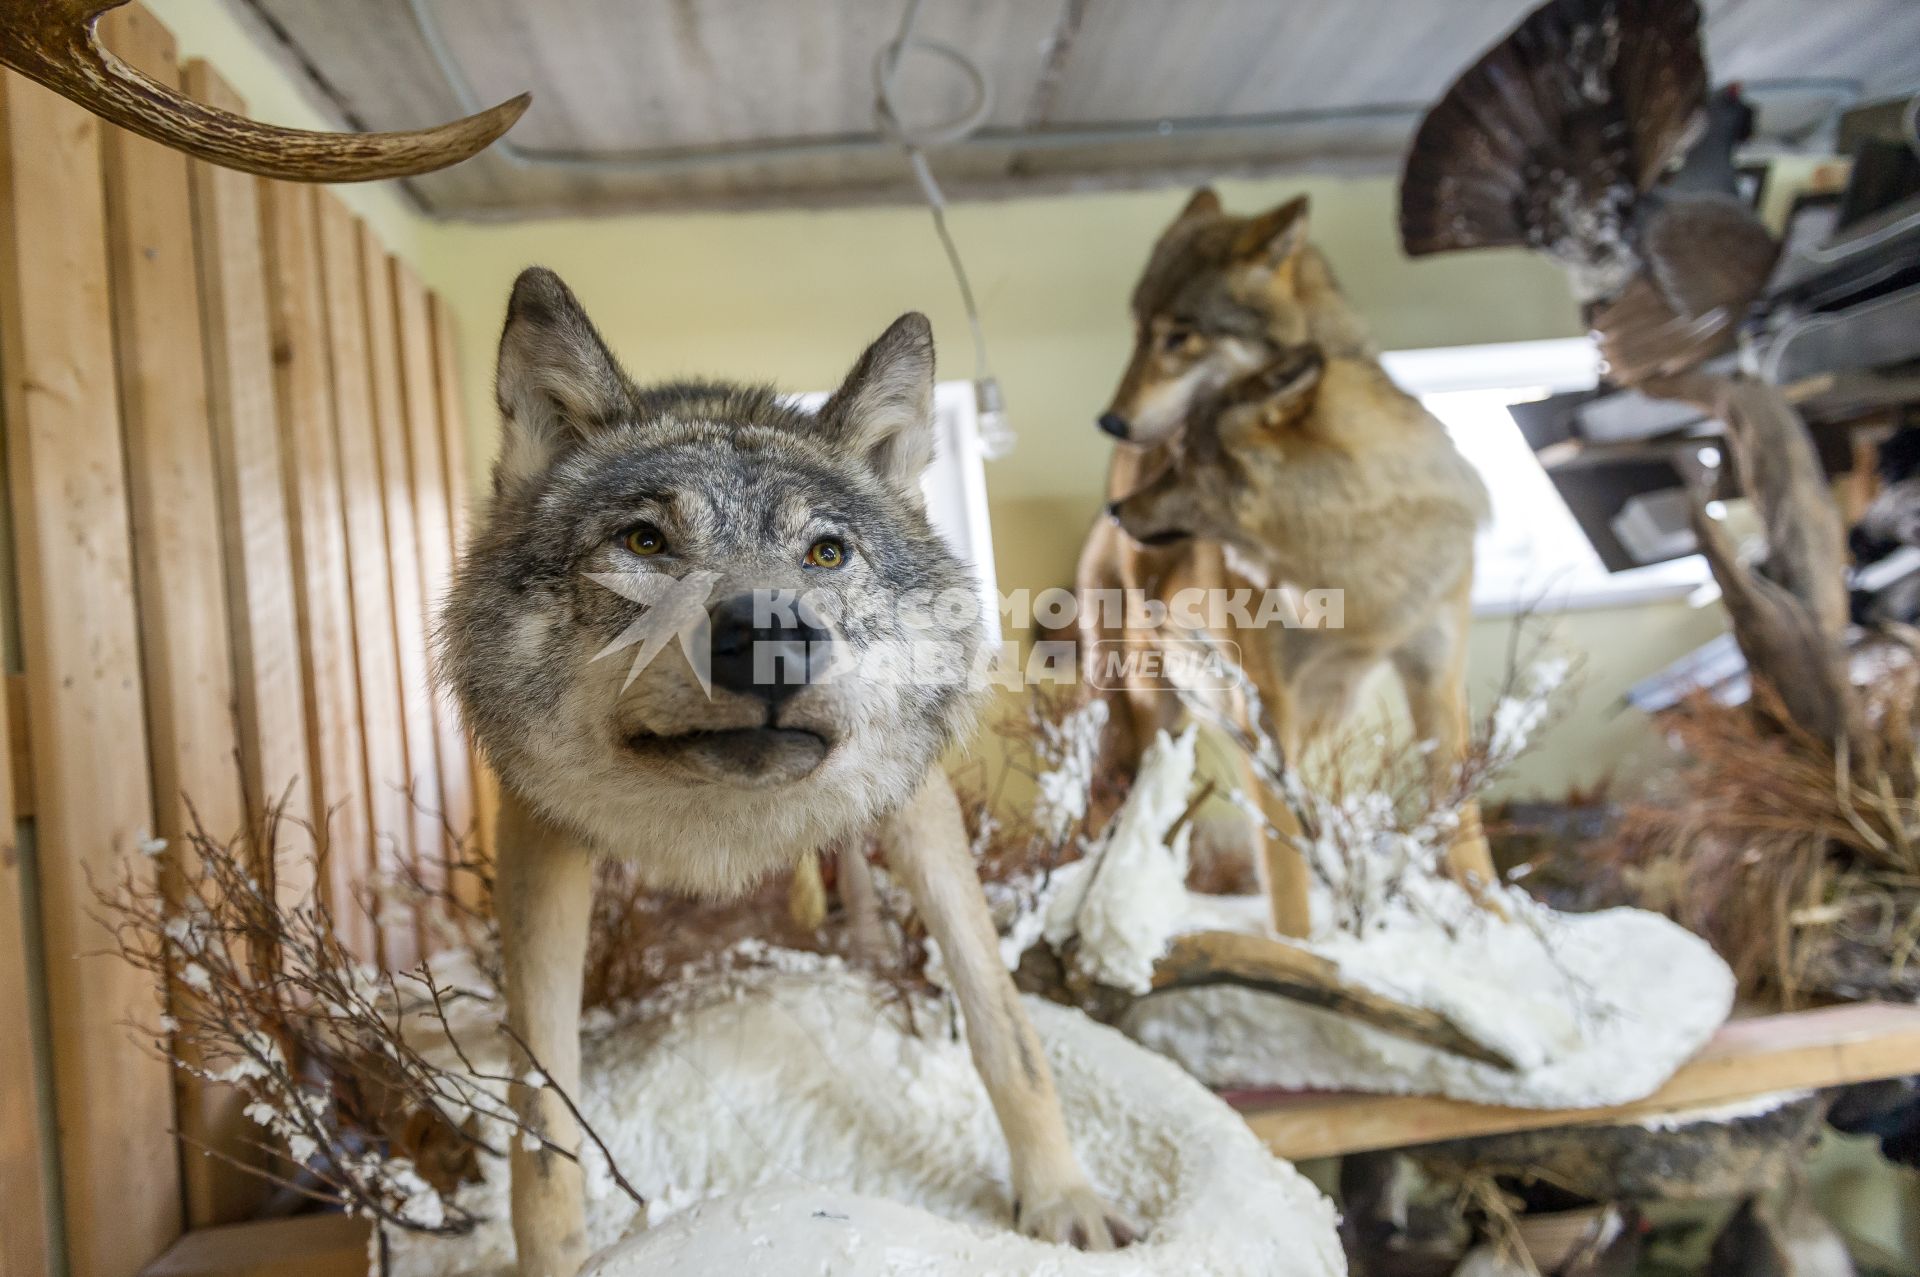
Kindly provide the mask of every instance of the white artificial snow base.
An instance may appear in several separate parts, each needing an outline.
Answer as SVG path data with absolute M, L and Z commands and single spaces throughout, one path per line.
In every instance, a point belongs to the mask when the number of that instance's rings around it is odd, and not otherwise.
M 1172 991 L 1136 1002 L 1119 1026 L 1216 1088 L 1322 1089 L 1401 1094 L 1433 1094 L 1471 1101 L 1532 1108 L 1599 1107 L 1638 1101 L 1658 1089 L 1723 1023 L 1732 1006 L 1736 984 L 1729 969 L 1704 941 L 1659 915 L 1623 908 L 1588 914 L 1561 914 L 1510 891 L 1501 897 L 1512 919 L 1504 922 L 1480 909 L 1454 911 L 1447 926 L 1425 917 L 1404 916 L 1361 937 L 1339 932 L 1317 936 L 1308 947 L 1340 964 L 1345 976 L 1405 1002 L 1443 1013 L 1477 1039 L 1504 1051 L 1522 1067 L 1512 1072 L 1434 1049 L 1278 996 L 1227 986 Z M 1261 916 L 1263 901 L 1196 897 L 1193 930 Z
M 939 1002 L 916 1001 L 917 1036 L 905 1031 L 898 995 L 829 960 L 775 952 L 780 967 L 717 975 L 682 992 L 673 1004 L 587 1035 L 582 1107 L 626 1175 L 649 1200 L 653 1227 L 645 1230 L 595 1154 L 587 1153 L 590 1239 L 605 1250 L 588 1270 L 597 1277 L 681 1274 L 961 1277 L 1108 1277 L 1206 1273 L 1216 1277 L 1331 1277 L 1345 1272 L 1331 1205 L 1287 1165 L 1273 1158 L 1228 1107 L 1172 1064 L 1075 1012 L 1031 999 L 1027 1003 L 1053 1069 L 1076 1150 L 1095 1187 L 1145 1231 L 1143 1240 L 1124 1252 L 1094 1255 L 1030 1241 L 1008 1229 L 1010 1195 L 1004 1142 L 964 1043 Z M 486 1182 L 462 1189 L 460 1201 L 489 1220 L 466 1238 L 394 1237 L 393 1277 L 490 1277 L 511 1272 L 504 1165 L 489 1161 Z
M 1228 984 L 1143 996 L 1119 1020 L 1123 1030 L 1217 1089 L 1315 1089 L 1443 1096 L 1523 1108 L 1599 1107 L 1636 1101 L 1656 1091 L 1726 1020 L 1736 991 L 1732 972 L 1704 941 L 1660 916 L 1628 908 L 1576 916 L 1555 912 L 1513 888 L 1496 892 L 1499 913 L 1484 907 L 1438 869 L 1449 829 L 1438 825 L 1409 834 L 1384 795 L 1363 793 L 1315 803 L 1322 841 L 1302 846 L 1315 872 L 1312 937 L 1295 943 L 1337 964 L 1344 978 L 1405 1004 L 1439 1013 L 1516 1064 L 1512 1071 L 1447 1053 L 1292 1000 Z M 1041 938 L 1090 980 L 1142 995 L 1176 935 L 1208 930 L 1266 933 L 1269 915 L 1264 898 L 1196 895 L 1185 889 L 1188 829 L 1181 820 L 1192 788 L 1195 753 L 1192 727 L 1178 737 L 1160 732 L 1108 837 L 1086 855 L 1014 893 L 1021 911 L 1007 922 L 1003 953 L 1013 965 L 1031 938 Z M 1545 713 L 1545 701 L 1504 700 L 1494 718 L 1506 752 L 1517 751 Z M 1551 670 L 1534 681 L 1555 685 L 1565 671 Z

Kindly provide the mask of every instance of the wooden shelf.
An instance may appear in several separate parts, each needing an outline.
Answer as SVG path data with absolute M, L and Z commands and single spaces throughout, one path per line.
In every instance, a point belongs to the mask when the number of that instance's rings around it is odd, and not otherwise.
M 1536 1110 L 1496 1107 L 1430 1097 L 1405 1097 L 1336 1093 L 1235 1093 L 1227 1097 L 1277 1156 L 1300 1160 L 1548 1127 L 1606 1124 L 1707 1109 L 1777 1092 L 1820 1088 L 1920 1073 L 1920 1006 L 1858 1004 L 1730 1022 L 1654 1096 L 1640 1102 L 1602 1109 Z
M 368 1277 L 370 1228 L 367 1222 L 337 1214 L 300 1216 L 294 1218 L 198 1229 L 184 1235 L 159 1258 L 140 1271 L 140 1277 Z

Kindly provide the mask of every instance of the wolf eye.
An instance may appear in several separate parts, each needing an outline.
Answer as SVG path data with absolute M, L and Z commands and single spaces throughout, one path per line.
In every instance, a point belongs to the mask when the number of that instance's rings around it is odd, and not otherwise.
M 1181 324 L 1167 329 L 1162 337 L 1163 348 L 1170 352 L 1178 352 L 1187 348 L 1199 334 L 1192 328 Z
M 624 546 L 633 554 L 645 557 L 657 555 L 665 551 L 667 544 L 663 533 L 654 524 L 642 523 L 628 530 L 624 536 Z
M 845 549 L 841 541 L 836 538 L 826 537 L 815 541 L 807 553 L 806 563 L 811 566 L 830 569 L 840 568 L 845 560 Z

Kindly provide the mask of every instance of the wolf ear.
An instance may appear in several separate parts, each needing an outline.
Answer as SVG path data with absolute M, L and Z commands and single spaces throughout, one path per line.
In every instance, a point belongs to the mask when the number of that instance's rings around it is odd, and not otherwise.
M 1163 242 L 1185 223 L 1197 217 L 1218 215 L 1222 210 L 1221 200 L 1211 187 L 1203 186 L 1196 189 L 1178 214 L 1163 230 L 1160 237 Z
M 925 315 L 911 311 L 895 321 L 862 355 L 839 388 L 822 407 L 818 418 L 840 445 L 865 456 L 876 472 L 895 488 L 917 496 L 919 480 L 932 458 L 934 349 L 930 324 Z
M 617 418 L 629 405 L 629 382 L 572 292 L 552 271 L 535 266 L 524 271 L 515 282 L 499 349 L 495 392 L 503 421 L 503 441 L 495 472 L 496 488 L 542 473 L 565 447 Z
M 1209 216 L 1221 213 L 1222 204 L 1215 190 L 1209 186 L 1202 186 L 1195 190 L 1175 220 L 1176 223 L 1198 216 Z
M 1305 242 L 1308 224 L 1309 197 L 1302 195 L 1249 220 L 1241 230 L 1235 242 L 1235 255 L 1243 260 L 1261 260 L 1271 267 L 1278 267 L 1291 258 Z

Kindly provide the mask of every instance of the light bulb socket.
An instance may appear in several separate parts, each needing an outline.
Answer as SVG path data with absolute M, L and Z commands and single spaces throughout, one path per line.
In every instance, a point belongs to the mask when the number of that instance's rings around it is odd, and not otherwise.
M 1008 423 L 1002 391 L 996 378 L 989 376 L 974 380 L 976 427 L 982 453 L 986 459 L 995 460 L 1007 456 L 1013 449 L 1018 438 Z

